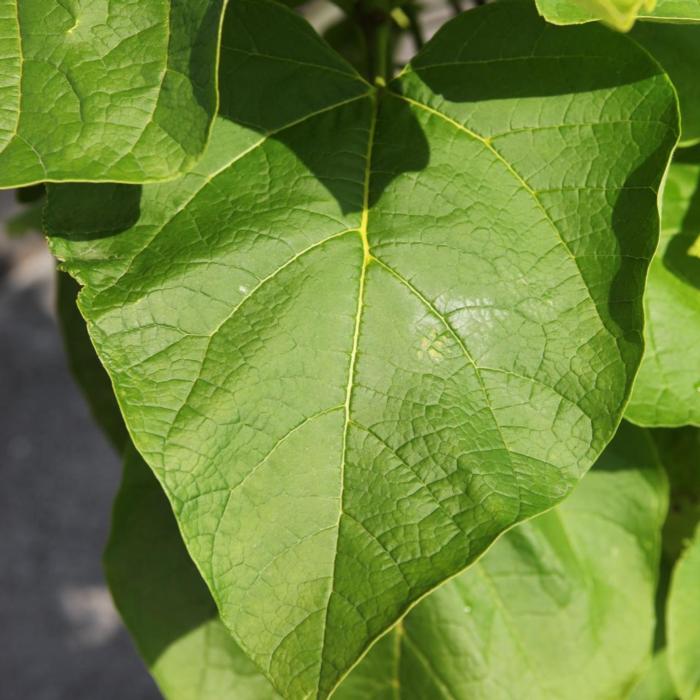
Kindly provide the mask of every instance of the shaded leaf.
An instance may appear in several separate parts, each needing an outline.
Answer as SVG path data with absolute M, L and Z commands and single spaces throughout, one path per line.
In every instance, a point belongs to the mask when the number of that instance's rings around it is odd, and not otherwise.
M 644 301 L 646 310 L 645 353 L 625 416 L 640 425 L 659 426 L 700 425 L 700 149 L 695 148 L 686 152 L 680 151 L 670 168 L 664 192 L 662 223 L 659 246 L 651 267 Z
M 700 428 L 686 428 L 670 430 L 666 429 L 652 431 L 663 464 L 669 477 L 671 492 L 669 513 L 664 528 L 664 548 L 667 559 L 671 566 L 678 558 L 700 522 Z
M 76 304 L 79 287 L 75 281 L 66 273 L 59 271 L 57 279 L 57 313 L 70 369 L 86 398 L 95 419 L 108 437 L 117 451 L 122 453 L 130 441 L 118 406 L 116 402 L 109 377 L 96 355 L 84 321 Z
M 697 700 L 700 696 L 700 627 L 697 622 L 700 618 L 700 528 L 674 568 L 669 596 L 667 617 L 668 639 L 668 660 L 671 676 L 681 700 Z
M 654 626 L 654 594 L 660 549 L 660 532 L 667 504 L 666 485 L 650 439 L 640 430 L 625 424 L 593 470 L 567 500 L 556 509 L 510 531 L 471 569 L 434 592 L 408 615 L 399 631 L 400 659 L 387 659 L 388 666 L 399 668 L 397 679 L 403 697 L 410 699 L 471 700 L 593 700 L 625 697 L 649 658 Z M 352 675 L 334 697 L 349 700 L 363 695 L 352 692 Z
M 668 73 L 678 93 L 681 111 L 682 123 L 681 145 L 690 145 L 700 140 L 700 82 L 697 78 L 700 64 L 700 25 L 680 25 L 655 22 L 641 22 L 636 24 L 631 33 L 632 37 L 646 48 L 661 64 Z
M 180 181 L 138 189 L 115 185 L 51 187 L 47 215 L 55 251 L 85 287 L 79 301 L 138 448 L 158 476 L 173 504 L 185 541 L 237 641 L 286 696 L 327 696 L 361 654 L 424 594 L 472 562 L 507 528 L 556 504 L 571 490 L 615 432 L 641 353 L 641 292 L 657 234 L 657 188 L 678 131 L 675 96 L 665 75 L 633 42 L 597 26 L 561 30 L 543 23 L 530 7 L 513 4 L 487 6 L 453 19 L 387 91 L 372 89 L 297 16 L 265 0 L 234 0 L 223 48 L 222 85 L 235 85 L 235 94 L 222 93 L 222 114 L 204 159 Z

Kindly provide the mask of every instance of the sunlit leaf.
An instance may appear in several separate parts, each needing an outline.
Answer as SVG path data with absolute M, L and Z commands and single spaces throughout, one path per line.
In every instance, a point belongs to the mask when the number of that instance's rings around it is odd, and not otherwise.
M 284 695 L 326 697 L 364 651 L 422 596 L 475 560 L 505 529 L 556 504 L 568 494 L 614 434 L 641 355 L 642 291 L 657 232 L 657 189 L 678 132 L 675 96 L 661 69 L 631 41 L 599 26 L 562 29 L 545 24 L 529 6 L 508 3 L 481 8 L 452 20 L 386 91 L 371 87 L 317 37 L 301 18 L 266 0 L 234 0 L 223 47 L 222 112 L 204 159 L 180 181 L 154 186 L 62 186 L 50 188 L 47 218 L 54 249 L 84 286 L 80 303 L 101 359 L 110 374 L 136 447 L 157 474 L 174 507 L 185 541 L 235 638 Z

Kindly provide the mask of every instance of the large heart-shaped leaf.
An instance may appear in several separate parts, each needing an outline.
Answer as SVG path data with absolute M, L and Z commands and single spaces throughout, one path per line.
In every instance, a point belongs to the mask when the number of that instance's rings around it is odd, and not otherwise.
M 577 24 L 598 20 L 602 20 L 623 31 L 629 30 L 636 19 L 682 23 L 700 22 L 700 2 L 695 0 L 637 0 L 536 0 L 538 10 L 547 21 L 560 25 Z
M 645 302 L 646 312 L 645 353 L 626 414 L 629 419 L 639 424 L 674 426 L 688 424 L 700 425 L 700 149 L 695 148 L 689 151 L 680 151 L 670 168 L 664 192 L 662 226 L 659 247 L 651 266 Z
M 623 697 L 648 660 L 654 627 L 654 597 L 662 525 L 666 507 L 666 484 L 650 441 L 643 430 L 624 425 L 594 469 L 563 505 L 507 533 L 472 569 L 434 592 L 408 615 L 399 628 L 381 639 L 333 695 L 339 700 L 376 699 L 510 700 L 516 687 L 521 700 L 601 700 Z M 269 700 L 280 697 L 229 636 L 206 587 L 187 555 L 169 505 L 158 483 L 134 450 L 126 458 L 124 481 L 116 504 L 112 534 L 104 562 L 115 599 L 150 669 L 168 700 L 218 700 L 222 698 Z
M 171 177 L 189 168 L 204 150 L 217 103 L 216 86 L 219 34 L 225 0 L 2 0 L 0 12 L 0 187 L 15 187 L 38 181 L 77 180 L 109 180 L 123 182 L 143 182 Z
M 268 1 L 236 0 L 224 46 L 222 111 L 205 158 L 178 182 L 154 186 L 64 186 L 51 188 L 47 217 L 55 251 L 85 287 L 80 300 L 95 345 L 114 382 L 131 434 L 172 500 L 186 542 L 235 637 L 287 697 L 326 696 L 371 643 L 425 593 L 476 559 L 505 529 L 559 502 L 588 468 L 614 433 L 641 355 L 642 289 L 657 233 L 656 191 L 678 133 L 675 94 L 657 64 L 628 39 L 598 26 L 564 29 L 546 25 L 529 6 L 508 3 L 481 8 L 452 20 L 388 89 L 373 89 L 318 39 L 302 19 Z

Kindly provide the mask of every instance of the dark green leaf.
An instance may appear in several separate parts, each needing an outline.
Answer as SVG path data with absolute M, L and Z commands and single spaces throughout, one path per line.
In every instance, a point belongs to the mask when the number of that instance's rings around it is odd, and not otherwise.
M 631 34 L 633 38 L 644 46 L 661 64 L 668 73 L 678 93 L 681 108 L 682 124 L 681 145 L 690 145 L 700 140 L 700 81 L 697 76 L 700 69 L 700 25 L 680 25 L 646 22 L 636 24 Z
M 58 272 L 57 285 L 57 311 L 70 369 L 85 395 L 94 417 L 119 453 L 123 452 L 129 441 L 125 425 L 116 402 L 109 377 L 96 355 L 87 331 L 85 323 L 76 304 L 79 286 L 69 275 L 63 272 Z

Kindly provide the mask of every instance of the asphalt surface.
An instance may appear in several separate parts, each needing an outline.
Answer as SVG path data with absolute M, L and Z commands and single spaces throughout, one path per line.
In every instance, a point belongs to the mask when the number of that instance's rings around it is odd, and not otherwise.
M 101 568 L 101 554 L 109 529 L 112 501 L 120 480 L 120 462 L 96 426 L 67 368 L 62 343 L 52 312 L 53 262 L 41 237 L 33 234 L 13 241 L 0 232 L 0 700 L 156 700 L 160 696 L 137 655 L 113 607 Z M 13 193 L 0 193 L 0 219 L 5 220 L 14 207 Z

